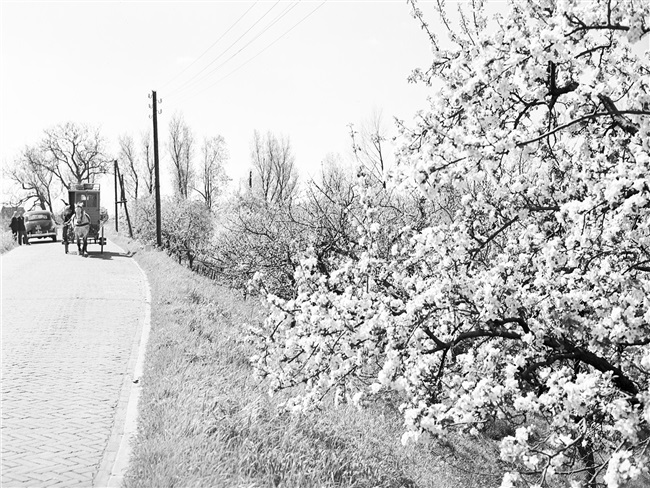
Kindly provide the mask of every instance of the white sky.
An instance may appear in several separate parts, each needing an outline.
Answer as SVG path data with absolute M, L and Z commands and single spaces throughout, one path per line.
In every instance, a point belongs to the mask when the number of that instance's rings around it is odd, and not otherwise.
M 169 2 L 157 1 L 108 2 L 82 1 L 2 1 L 0 14 L 1 24 L 1 110 L 0 147 L 2 164 L 10 163 L 25 145 L 38 143 L 44 129 L 67 121 L 100 126 L 113 154 L 117 154 L 117 136 L 129 132 L 139 141 L 140 133 L 151 127 L 148 93 L 155 88 L 163 101 L 158 122 L 162 170 L 169 172 L 169 159 L 166 155 L 167 124 L 175 111 L 181 111 L 200 142 L 204 136 L 224 135 L 231 155 L 229 171 L 233 178 L 246 173 L 249 163 L 249 146 L 254 129 L 290 137 L 302 176 L 318 171 L 320 162 L 328 152 L 349 153 L 348 123 L 360 124 L 379 109 L 392 131 L 392 116 L 411 121 L 416 111 L 426 106 L 426 88 L 406 82 L 412 68 L 428 66 L 431 48 L 405 1 L 325 1 L 301 1 L 251 44 L 243 46 L 294 2 L 259 1 L 234 27 L 201 58 L 190 66 L 256 2 L 196 1 Z M 230 49 L 226 49 L 267 11 L 272 9 L 255 27 Z M 185 84 L 201 71 L 199 83 Z M 233 70 L 257 54 L 254 59 L 230 75 Z

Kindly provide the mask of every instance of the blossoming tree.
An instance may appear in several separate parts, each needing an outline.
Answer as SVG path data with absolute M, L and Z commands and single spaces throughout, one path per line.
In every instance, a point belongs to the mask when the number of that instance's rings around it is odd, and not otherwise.
M 497 418 L 511 423 L 514 433 L 501 440 L 501 457 L 510 467 L 501 486 L 544 486 L 560 475 L 576 486 L 617 486 L 648 471 L 650 445 L 650 61 L 647 48 L 650 31 L 650 2 L 639 0 L 510 0 L 505 13 L 489 18 L 478 0 L 471 10 L 460 12 L 460 27 L 455 29 L 440 2 L 438 10 L 450 42 L 438 39 L 413 0 L 412 12 L 430 38 L 434 59 L 430 69 L 415 71 L 413 78 L 432 87 L 428 108 L 420 113 L 416 128 L 402 128 L 404 142 L 399 157 L 405 184 L 416 184 L 433 202 L 452 194 L 457 202 L 423 229 L 390 229 L 376 224 L 372 188 L 367 188 L 361 259 L 341 262 L 337 272 L 319 274 L 313 257 L 306 257 L 296 276 L 299 286 L 296 300 L 269 298 L 275 310 L 258 334 L 259 353 L 254 359 L 276 389 L 302 384 L 291 406 L 310 409 L 334 390 L 336 398 L 363 403 L 364 396 L 396 388 L 404 396 L 405 442 L 460 429 L 472 435 Z M 394 241 L 390 259 L 376 249 L 389 239 Z

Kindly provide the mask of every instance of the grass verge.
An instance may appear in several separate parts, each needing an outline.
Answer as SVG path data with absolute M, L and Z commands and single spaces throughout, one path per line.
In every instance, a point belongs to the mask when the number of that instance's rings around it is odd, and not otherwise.
M 399 443 L 402 430 L 399 414 L 390 403 L 378 404 L 362 412 L 348 406 L 330 407 L 309 415 L 292 416 L 276 407 L 281 398 L 269 398 L 264 383 L 256 378 L 247 358 L 253 353 L 244 341 L 245 324 L 262 320 L 264 311 L 257 300 L 245 300 L 240 295 L 182 267 L 162 252 L 145 250 L 137 243 L 119 236 L 108 236 L 133 254 L 148 276 L 152 295 L 152 323 L 142 383 L 137 441 L 124 483 L 125 487 L 399 487 L 468 488 L 499 485 L 498 458 L 493 442 L 458 438 L 442 443 L 404 447 Z

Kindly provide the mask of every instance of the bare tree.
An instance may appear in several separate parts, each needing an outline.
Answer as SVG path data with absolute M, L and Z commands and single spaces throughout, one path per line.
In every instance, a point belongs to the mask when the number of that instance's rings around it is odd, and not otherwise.
M 41 145 L 41 149 L 44 153 L 47 167 L 67 190 L 71 183 L 91 182 L 97 177 L 108 172 L 110 159 L 105 151 L 105 142 L 98 129 L 69 122 L 54 127 L 45 131 L 45 136 Z
M 48 209 L 52 211 L 53 192 L 55 191 L 53 179 L 54 175 L 48 168 L 45 156 L 40 148 L 32 146 L 26 146 L 11 168 L 6 173 L 7 177 L 17 183 L 23 191 L 21 198 L 21 203 L 31 200 L 35 200 L 37 205 L 44 210 Z
M 356 131 L 353 124 L 349 124 L 350 135 L 352 142 L 352 148 L 354 156 L 357 162 L 365 168 L 365 172 L 381 183 L 385 189 L 388 165 L 386 149 L 387 131 L 383 120 L 381 111 L 375 110 L 367 121 L 363 122 L 359 131 Z
M 258 131 L 254 131 L 253 140 L 251 146 L 251 159 L 257 182 L 258 189 L 256 193 L 267 203 L 282 203 L 291 199 L 295 192 L 297 186 L 298 176 L 295 161 L 290 142 L 288 138 L 279 139 L 269 131 L 265 137 L 260 135 Z
M 155 164 L 153 154 L 153 143 L 151 131 L 146 131 L 141 134 L 141 155 L 143 163 L 143 183 L 148 195 L 152 195 L 154 191 L 155 179 Z
M 172 162 L 174 174 L 173 174 L 175 189 L 176 193 L 182 198 L 188 198 L 194 177 L 194 173 L 192 165 L 192 160 L 194 148 L 194 137 L 189 127 L 185 122 L 182 114 L 175 114 L 170 121 L 169 126 L 169 138 L 168 147 Z
M 341 181 L 354 181 L 355 178 L 354 171 L 350 165 L 346 165 L 340 153 L 328 152 L 320 163 L 320 173 L 310 180 L 310 184 L 315 183 L 321 186 L 329 187 L 332 186 L 339 186 Z
M 202 163 L 200 177 L 201 188 L 196 188 L 197 191 L 203 198 L 208 209 L 212 208 L 215 199 L 221 190 L 227 179 L 225 172 L 224 165 L 229 157 L 225 140 L 221 135 L 210 138 L 205 138 L 202 147 Z
M 141 166 L 136 152 L 133 137 L 127 133 L 118 138 L 119 150 L 119 158 L 122 163 L 123 172 L 126 180 L 126 192 L 132 201 L 137 200 L 139 191 L 140 181 Z

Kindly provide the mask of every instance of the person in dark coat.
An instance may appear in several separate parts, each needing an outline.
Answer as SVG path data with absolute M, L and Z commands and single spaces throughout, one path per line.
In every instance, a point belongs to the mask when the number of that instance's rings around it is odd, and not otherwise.
M 26 231 L 24 220 L 23 211 L 21 211 L 16 218 L 17 228 L 18 241 L 19 245 L 25 244 L 26 245 L 30 245 Z
M 17 222 L 18 212 L 14 210 L 11 221 L 10 226 L 11 232 L 12 230 L 12 235 L 14 240 L 17 240 L 18 230 L 18 220 Z
M 63 224 L 62 237 L 63 243 L 65 247 L 66 253 L 68 252 L 69 238 L 69 234 L 71 227 L 71 222 L 72 218 L 75 214 L 74 209 L 72 205 L 66 205 L 63 215 Z

